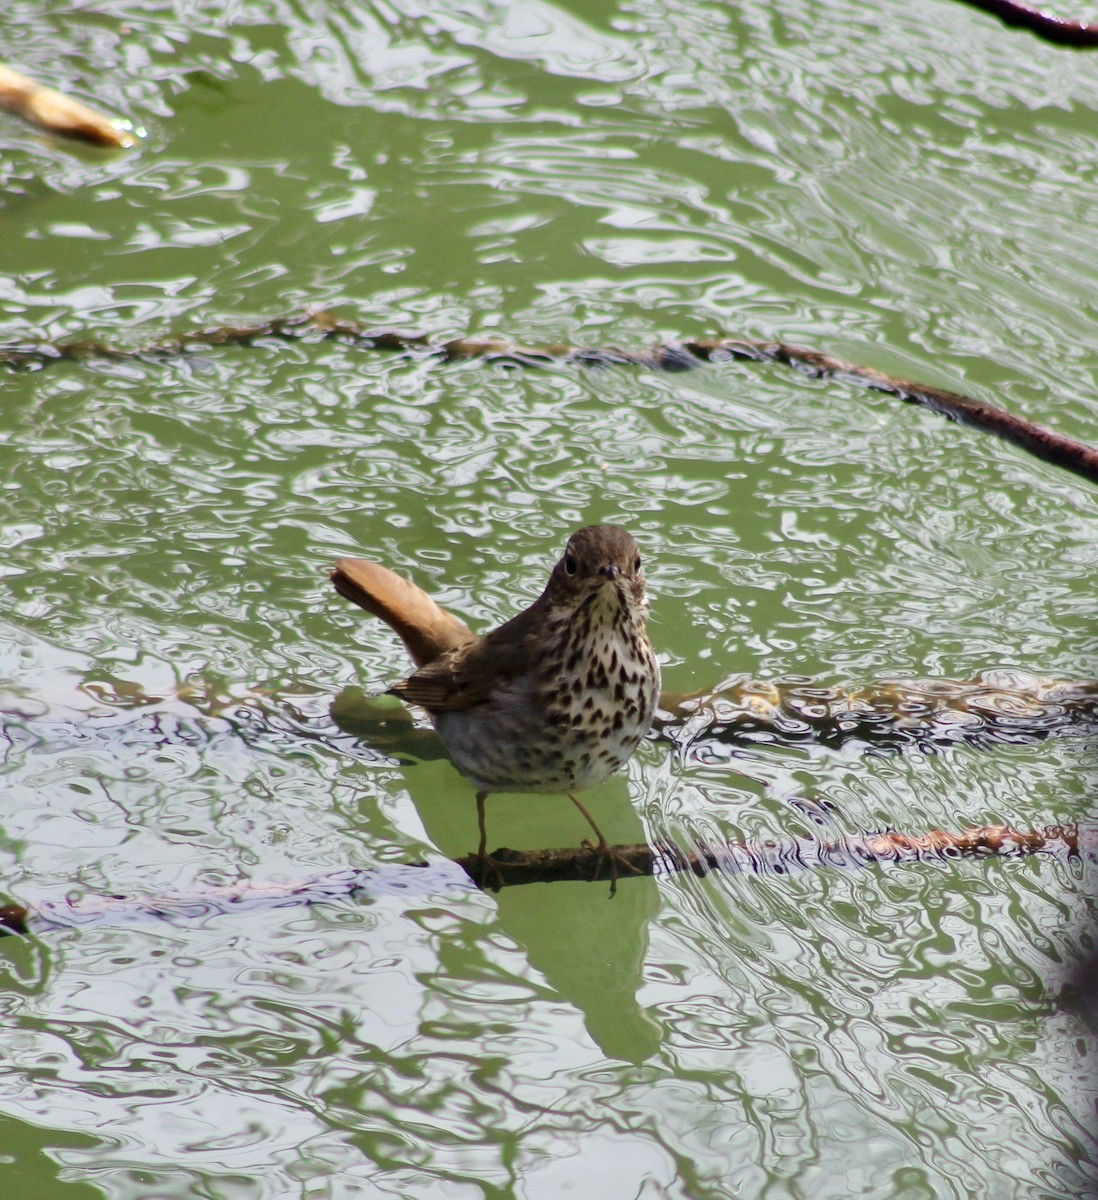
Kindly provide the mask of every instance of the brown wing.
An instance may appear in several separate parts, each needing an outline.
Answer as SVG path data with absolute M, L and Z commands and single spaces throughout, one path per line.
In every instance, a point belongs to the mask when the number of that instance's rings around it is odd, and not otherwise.
M 531 607 L 483 638 L 457 647 L 424 666 L 389 690 L 403 700 L 434 711 L 457 711 L 472 708 L 488 700 L 495 688 L 509 682 L 529 669 L 531 658 L 526 637 L 535 621 Z

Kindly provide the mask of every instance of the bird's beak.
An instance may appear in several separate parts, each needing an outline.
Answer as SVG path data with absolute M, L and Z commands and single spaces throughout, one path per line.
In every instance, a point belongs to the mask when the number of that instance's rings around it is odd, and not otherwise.
M 620 568 L 615 564 L 608 564 L 599 568 L 599 573 L 608 579 L 613 580 L 617 579 L 621 573 Z

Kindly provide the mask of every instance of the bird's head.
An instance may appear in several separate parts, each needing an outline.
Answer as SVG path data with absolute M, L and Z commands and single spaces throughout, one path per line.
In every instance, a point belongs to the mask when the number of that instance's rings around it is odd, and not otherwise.
M 573 606 L 588 603 L 607 608 L 625 607 L 628 611 L 642 615 L 646 612 L 645 581 L 639 550 L 631 534 L 621 527 L 610 525 L 594 525 L 578 530 L 569 539 L 564 553 L 552 572 L 547 590 L 553 602 Z

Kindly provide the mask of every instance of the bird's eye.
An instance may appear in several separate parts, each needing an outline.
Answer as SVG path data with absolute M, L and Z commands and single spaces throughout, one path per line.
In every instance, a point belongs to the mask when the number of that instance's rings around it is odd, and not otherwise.
M 577 563 L 575 558 L 572 554 L 565 555 L 564 564 L 566 573 L 570 576 L 574 576 L 577 571 Z
M 634 574 L 638 574 L 641 570 L 641 559 L 639 555 L 634 559 L 633 570 Z

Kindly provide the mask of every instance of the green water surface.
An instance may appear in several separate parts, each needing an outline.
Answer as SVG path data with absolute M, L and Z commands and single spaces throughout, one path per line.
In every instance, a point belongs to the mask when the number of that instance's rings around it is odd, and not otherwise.
M 325 719 L 330 698 L 352 685 L 377 691 L 407 668 L 398 640 L 329 590 L 331 558 L 361 552 L 412 574 L 477 630 L 499 623 L 537 595 L 570 530 L 593 521 L 627 524 L 644 550 L 666 687 L 706 690 L 737 674 L 856 682 L 1017 670 L 1062 680 L 1094 677 L 1095 488 L 933 413 L 777 366 L 725 363 L 689 374 L 445 364 L 307 339 L 201 350 L 171 361 L 69 363 L 0 376 L 0 678 L 28 699 L 3 751 L 0 889 L 32 906 L 86 893 L 151 894 L 468 853 L 476 841 L 474 794 L 430 737 L 397 724 L 382 743 L 352 742 Z M 71 146 L 0 114 L 0 342 L 83 336 L 133 348 L 170 333 L 330 307 L 367 324 L 445 337 L 491 334 L 527 343 L 637 346 L 716 333 L 800 342 L 866 365 L 995 401 L 1072 436 L 1098 442 L 1098 57 L 1043 44 L 953 0 L 458 2 L 253 0 L 10 0 L 0 15 L 1 59 L 147 130 L 139 149 L 121 154 Z M 29 1200 L 736 1197 L 805 1200 L 1077 1197 L 1094 1162 L 1095 1047 L 1084 1023 L 1056 1002 L 1067 972 L 1088 946 L 1092 880 L 1082 862 L 1046 857 L 622 882 L 615 900 L 588 883 L 399 895 L 170 921 L 110 922 L 0 944 L 0 1195 Z M 904 754 L 755 744 L 715 757 L 646 742 L 625 775 L 588 794 L 591 810 L 611 840 L 740 840 L 1011 823 L 1027 828 L 1092 819 L 1093 751 L 1080 736 Z M 488 802 L 492 844 L 564 847 L 587 833 L 567 799 L 503 795 Z M 208 719 L 176 689 L 215 684 L 232 696 L 254 687 L 296 698 L 312 733 L 247 729 L 228 712 Z M 162 697 L 100 726 L 72 713 L 95 690 Z

